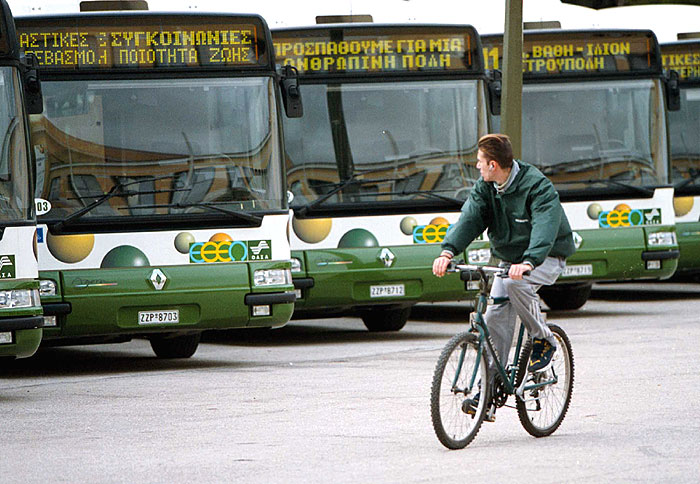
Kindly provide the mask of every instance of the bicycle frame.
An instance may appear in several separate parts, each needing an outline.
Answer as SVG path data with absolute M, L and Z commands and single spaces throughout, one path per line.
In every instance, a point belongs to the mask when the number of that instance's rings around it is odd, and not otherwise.
M 514 394 L 524 402 L 524 392 L 557 383 L 558 379 L 555 373 L 553 378 L 526 386 L 527 378 L 524 378 L 519 388 L 514 387 L 519 367 L 518 362 L 523 344 L 525 328 L 523 324 L 520 325 L 516 347 L 512 363 L 505 369 L 494 348 L 494 344 L 483 316 L 489 304 L 503 304 L 507 302 L 509 297 L 489 298 L 489 277 L 481 266 L 457 265 L 456 270 L 464 269 L 479 273 L 479 290 L 475 306 L 474 317 L 470 319 L 471 329 L 479 332 L 479 355 L 483 353 L 486 346 L 494 358 L 495 366 L 504 384 L 507 395 Z M 480 362 L 477 358 L 467 391 L 471 390 L 476 382 Z M 453 389 L 456 385 L 461 371 L 466 347 L 460 355 L 457 371 L 453 382 Z

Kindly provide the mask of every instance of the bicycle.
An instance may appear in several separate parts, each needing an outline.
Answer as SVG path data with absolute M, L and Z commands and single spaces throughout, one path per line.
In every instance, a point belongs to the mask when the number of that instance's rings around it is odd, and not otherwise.
M 431 414 L 434 430 L 440 442 L 449 449 L 460 449 L 466 447 L 476 436 L 485 418 L 491 421 L 495 418 L 495 409 L 505 406 L 510 395 L 516 395 L 516 408 L 522 425 L 528 433 L 536 437 L 550 436 L 560 426 L 567 412 L 572 395 L 574 376 L 574 359 L 569 338 L 560 326 L 548 324 L 559 344 L 551 365 L 542 371 L 533 373 L 527 371 L 533 343 L 529 340 L 525 342 L 525 327 L 521 322 L 512 363 L 504 367 L 502 360 L 507 364 L 508 354 L 501 360 L 494 350 L 494 345 L 483 317 L 488 304 L 501 304 L 507 302 L 508 297 L 489 299 L 490 283 L 494 276 L 507 277 L 508 268 L 451 263 L 448 272 L 459 272 L 466 286 L 471 281 L 478 282 L 479 290 L 474 311 L 470 315 L 470 329 L 451 338 L 442 351 L 434 372 L 431 391 Z M 496 376 L 490 380 L 487 355 L 487 349 L 495 358 Z M 478 393 L 478 404 L 474 403 Z

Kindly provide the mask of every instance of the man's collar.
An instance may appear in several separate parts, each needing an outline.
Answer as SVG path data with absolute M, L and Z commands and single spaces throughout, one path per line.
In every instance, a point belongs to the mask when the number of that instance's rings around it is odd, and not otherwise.
M 502 185 L 498 185 L 495 181 L 493 184 L 498 194 L 502 194 L 510 187 L 514 180 L 520 170 L 520 166 L 516 160 L 514 160 L 508 177 Z

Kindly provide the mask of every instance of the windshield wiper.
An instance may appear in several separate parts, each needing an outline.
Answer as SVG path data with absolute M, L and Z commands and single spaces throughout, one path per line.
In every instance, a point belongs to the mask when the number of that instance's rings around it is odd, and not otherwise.
M 588 179 L 586 180 L 571 180 L 556 182 L 552 182 L 556 185 L 563 184 L 590 184 L 599 183 L 604 185 L 621 187 L 630 190 L 649 196 L 653 196 L 654 192 L 653 188 L 635 185 L 610 179 Z
M 648 167 L 654 166 L 646 160 L 642 158 L 631 155 L 627 157 L 603 158 L 598 157 L 565 161 L 546 166 L 542 166 L 534 165 L 539 168 L 541 172 L 547 176 L 555 175 L 560 173 L 569 171 L 574 172 L 579 172 L 591 169 L 602 169 L 605 165 L 621 163 L 632 163 Z
M 689 178 L 684 179 L 680 180 L 674 184 L 674 189 L 680 189 L 685 187 L 690 184 L 695 182 L 696 180 L 700 178 L 700 170 L 696 171 L 695 170 L 691 170 L 689 174 L 690 174 Z
M 175 208 L 184 209 L 192 207 L 197 207 L 206 208 L 210 210 L 220 212 L 243 221 L 258 225 L 263 221 L 263 216 L 256 215 L 243 211 L 228 209 L 216 206 L 220 204 L 228 204 L 232 202 L 220 202 L 216 203 L 212 202 L 177 202 L 179 203 L 165 204 L 141 205 L 127 208 L 131 209 L 140 208 L 138 209 L 156 208 Z
M 332 197 L 334 195 L 342 191 L 349 186 L 356 184 L 360 185 L 374 183 L 380 183 L 388 181 L 390 180 L 385 179 L 356 180 L 359 176 L 371 173 L 386 171 L 390 171 L 393 169 L 384 167 L 376 169 L 363 171 L 354 173 L 348 178 L 341 182 L 334 188 L 330 191 L 324 194 L 315 200 L 305 205 L 296 212 L 301 216 L 303 216 Z
M 81 217 L 115 196 L 129 196 L 156 192 L 150 191 L 143 192 L 137 191 L 124 191 L 123 188 L 133 185 L 142 183 L 144 180 L 135 180 L 125 183 L 115 183 L 110 190 L 81 209 L 69 215 L 52 226 L 58 231 L 71 222 Z M 174 175 L 163 175 L 165 176 L 155 177 L 148 181 L 171 178 Z
M 458 198 L 440 194 L 435 191 L 402 191 L 398 192 L 394 192 L 391 194 L 404 195 L 421 195 L 427 198 L 432 198 L 449 202 L 460 205 L 460 206 L 464 204 L 465 200 L 458 199 Z M 442 190 L 445 191 L 455 191 L 453 190 Z

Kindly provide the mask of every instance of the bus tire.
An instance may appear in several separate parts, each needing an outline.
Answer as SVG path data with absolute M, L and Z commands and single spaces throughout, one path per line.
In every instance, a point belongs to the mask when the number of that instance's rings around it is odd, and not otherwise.
M 361 314 L 362 320 L 369 331 L 374 332 L 399 331 L 404 327 L 410 315 L 411 306 L 403 308 L 394 308 L 390 309 L 384 308 L 371 309 Z
M 190 358 L 197 350 L 201 337 L 201 333 L 174 336 L 155 336 L 150 338 L 151 347 L 158 358 L 166 359 L 183 358 Z
M 592 283 L 585 283 L 581 284 L 565 284 L 542 287 L 539 292 L 540 296 L 550 309 L 555 310 L 575 310 L 581 308 L 590 297 L 592 288 Z

